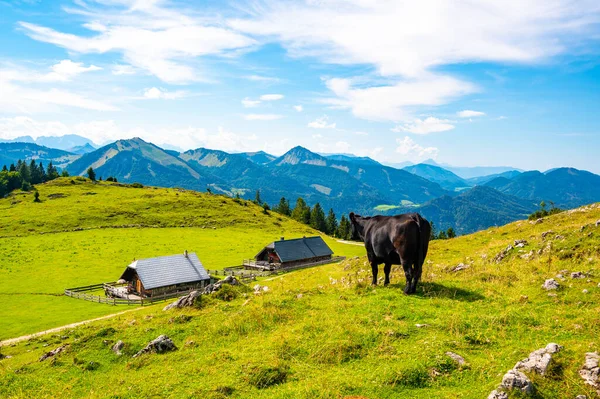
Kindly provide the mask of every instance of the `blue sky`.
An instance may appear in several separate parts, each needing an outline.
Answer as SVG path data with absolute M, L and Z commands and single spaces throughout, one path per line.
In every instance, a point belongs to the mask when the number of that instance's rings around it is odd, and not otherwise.
M 184 149 L 204 147 L 233 151 L 263 150 L 279 155 L 297 144 L 319 152 L 342 152 L 369 156 L 386 163 L 416 162 L 430 158 L 456 166 L 509 165 L 520 168 L 544 170 L 560 166 L 571 166 L 600 173 L 600 64 L 600 5 L 597 1 L 539 0 L 521 2 L 486 0 L 474 2 L 333 0 L 224 2 L 220 1 L 121 0 L 0 0 L 0 138 L 78 133 L 100 144 L 121 138 L 140 137 L 159 145 L 169 145 Z

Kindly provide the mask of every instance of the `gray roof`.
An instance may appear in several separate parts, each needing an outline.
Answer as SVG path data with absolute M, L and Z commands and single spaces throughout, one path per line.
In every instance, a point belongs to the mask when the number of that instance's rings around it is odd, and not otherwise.
M 210 278 L 199 259 L 195 253 L 189 253 L 187 257 L 183 254 L 144 259 L 136 260 L 127 267 L 136 271 L 145 289 L 149 289 L 210 279 Z M 127 269 L 121 278 L 127 273 Z
M 320 236 L 315 236 L 296 239 L 275 241 L 265 248 L 274 249 L 282 262 L 287 262 L 324 256 L 332 255 L 333 251 L 331 250 Z

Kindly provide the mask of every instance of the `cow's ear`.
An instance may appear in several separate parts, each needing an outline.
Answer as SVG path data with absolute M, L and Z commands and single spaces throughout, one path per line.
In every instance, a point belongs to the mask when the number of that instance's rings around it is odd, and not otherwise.
M 352 212 L 350 212 L 349 216 L 350 220 L 354 222 L 355 218 L 355 214 Z

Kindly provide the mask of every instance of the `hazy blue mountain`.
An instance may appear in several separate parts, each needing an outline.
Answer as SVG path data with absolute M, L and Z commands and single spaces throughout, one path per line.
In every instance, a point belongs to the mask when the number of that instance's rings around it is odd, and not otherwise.
M 494 226 L 500 226 L 518 220 L 527 218 L 537 207 L 534 201 L 526 200 L 501 193 L 489 187 L 477 186 L 454 197 L 444 196 L 430 201 L 416 208 L 409 208 L 388 212 L 388 214 L 415 211 L 421 213 L 426 219 L 433 223 L 437 231 L 445 230 L 452 226 L 458 234 L 466 234 Z
M 442 188 L 453 191 L 470 187 L 473 185 L 469 183 L 455 174 L 439 166 L 436 166 L 432 164 L 421 163 L 416 165 L 404 167 L 404 170 L 433 182 L 438 183 Z
M 87 142 L 86 144 L 78 146 L 73 147 L 67 150 L 73 154 L 77 154 L 82 155 L 96 150 L 96 148 Z
M 41 136 L 36 139 L 34 143 L 41 145 L 51 148 L 61 149 L 67 151 L 75 147 L 81 147 L 87 145 L 93 146 L 94 144 L 92 141 L 84 137 L 74 134 L 69 134 L 61 136 Z
M 466 181 L 472 185 L 484 185 L 489 182 L 497 178 L 505 178 L 509 180 L 521 174 L 522 172 L 516 170 L 512 170 L 506 172 L 471 178 L 466 180 Z
M 16 142 L 7 142 L 5 143 L 0 143 L 0 168 L 4 165 L 8 166 L 12 163 L 16 163 L 19 159 L 27 161 L 34 159 L 38 162 L 40 161 L 46 166 L 51 160 L 54 165 L 61 168 L 74 160 L 79 156 L 59 149 L 49 148 L 32 143 Z
M 376 161 L 369 157 L 361 157 L 350 154 L 324 154 L 322 153 L 318 155 L 323 156 L 328 159 L 336 161 L 341 161 L 359 164 L 368 165 L 382 165 Z
M 519 170 L 513 167 L 507 166 L 497 166 L 489 167 L 485 166 L 479 167 L 456 167 L 452 166 L 442 165 L 445 169 L 449 170 L 464 179 L 467 179 L 495 174 L 499 174 L 510 171 Z
M 534 171 L 525 172 L 511 179 L 500 177 L 489 181 L 485 185 L 507 194 L 526 199 L 538 201 L 553 201 L 557 206 L 569 208 L 576 207 L 594 202 L 600 201 L 600 176 L 593 173 L 572 168 L 559 168 L 545 173 Z
M 260 151 L 256 152 L 246 152 L 238 154 L 243 156 L 254 163 L 262 165 L 266 164 L 276 159 L 276 156 L 267 153 L 263 151 Z
M 138 182 L 144 184 L 168 187 L 182 187 L 204 191 L 208 184 L 215 184 L 224 185 L 222 181 L 212 176 L 203 176 L 185 162 L 160 148 L 139 138 L 127 140 L 119 140 L 84 155 L 68 166 L 69 173 L 76 175 L 84 175 L 89 167 L 93 167 L 97 175 L 106 178 L 110 176 L 116 177 L 121 182 Z

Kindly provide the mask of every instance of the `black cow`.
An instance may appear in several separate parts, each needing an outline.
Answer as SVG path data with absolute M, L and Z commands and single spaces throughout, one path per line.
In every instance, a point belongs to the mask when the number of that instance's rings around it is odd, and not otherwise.
M 406 276 L 406 286 L 404 290 L 406 294 L 415 293 L 417 284 L 421 277 L 423 264 L 427 254 L 431 228 L 429 222 L 416 213 L 412 213 L 393 216 L 384 216 L 364 217 L 350 213 L 353 235 L 360 237 L 365 243 L 368 259 L 372 268 L 373 284 L 377 285 L 378 264 L 384 263 L 385 285 L 388 285 L 390 281 L 389 277 L 392 264 L 402 265 Z

